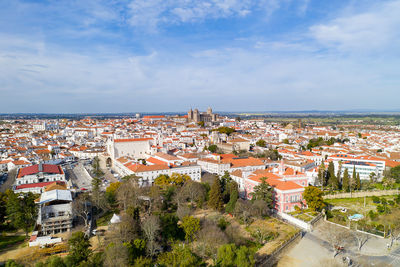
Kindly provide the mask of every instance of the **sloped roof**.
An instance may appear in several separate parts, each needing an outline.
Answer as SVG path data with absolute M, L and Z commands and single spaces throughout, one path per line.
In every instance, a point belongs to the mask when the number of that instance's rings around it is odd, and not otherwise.
M 18 174 L 18 178 L 20 178 L 24 176 L 29 175 L 35 174 L 40 172 L 54 174 L 63 174 L 63 172 L 60 166 L 56 165 L 46 164 L 36 164 L 38 165 L 34 165 L 23 168 L 21 168 Z
M 68 190 L 63 190 L 55 189 L 57 190 L 53 190 L 44 192 L 41 194 L 40 203 L 41 204 L 49 202 L 56 200 L 72 201 L 72 199 L 71 192 Z

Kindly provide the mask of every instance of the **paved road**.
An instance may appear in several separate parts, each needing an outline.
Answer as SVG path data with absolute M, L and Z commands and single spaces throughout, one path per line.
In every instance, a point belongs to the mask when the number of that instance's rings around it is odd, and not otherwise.
M 84 170 L 84 166 L 82 164 L 78 164 L 71 170 L 72 169 L 67 169 L 67 171 L 69 175 L 72 180 L 72 183 L 78 187 L 79 189 L 84 188 L 88 190 L 91 190 L 92 186 L 92 177 Z
M 7 189 L 11 189 L 15 181 L 16 171 L 10 171 L 12 172 L 8 172 L 6 177 L 3 176 L 3 183 L 0 187 L 0 192 L 5 192 Z
M 359 254 L 357 251 L 346 249 L 335 257 L 341 257 L 339 258 L 346 256 L 350 257 L 356 264 L 355 266 L 360 266 L 364 266 L 364 263 L 368 263 L 372 266 L 381 266 L 383 263 L 389 266 L 400 266 L 400 246 L 387 255 L 379 256 L 371 256 Z M 329 250 L 333 255 L 334 251 L 331 245 L 326 241 L 317 236 L 315 233 L 306 233 L 303 238 L 311 241 L 328 250 Z M 357 264 L 358 261 L 363 263 Z

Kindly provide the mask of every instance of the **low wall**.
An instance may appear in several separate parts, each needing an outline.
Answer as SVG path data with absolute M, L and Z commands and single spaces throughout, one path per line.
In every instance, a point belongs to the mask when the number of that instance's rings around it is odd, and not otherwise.
M 358 198 L 372 196 L 378 196 L 391 195 L 395 195 L 399 194 L 399 190 L 397 189 L 392 189 L 390 190 L 384 190 L 364 191 L 358 191 L 346 193 L 340 193 L 327 195 L 323 196 L 324 199 L 328 199 L 347 198 Z
M 289 223 L 293 224 L 298 227 L 306 231 L 311 231 L 312 229 L 312 228 L 311 224 L 308 223 L 294 217 L 290 215 L 285 213 L 277 212 L 277 216 L 278 216 L 284 220 L 289 222 Z
M 261 259 L 257 259 L 255 266 L 264 266 L 262 267 L 271 266 L 275 266 L 275 265 L 279 258 L 280 254 L 286 250 L 289 246 L 290 245 L 294 243 L 298 240 L 302 238 L 303 234 L 300 230 L 298 233 L 297 233 L 292 237 L 288 240 L 282 244 L 269 255 Z

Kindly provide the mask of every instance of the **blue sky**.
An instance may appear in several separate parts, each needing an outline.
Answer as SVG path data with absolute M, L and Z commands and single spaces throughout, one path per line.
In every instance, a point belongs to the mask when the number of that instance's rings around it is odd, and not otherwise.
M 143 112 L 184 111 L 191 107 L 204 109 L 208 106 L 220 111 L 323 110 L 376 109 L 382 110 L 399 109 L 400 85 L 400 1 L 340 0 L 331 1 L 303 0 L 148 0 L 22 1 L 0 1 L 0 113 L 27 112 L 64 113 L 87 112 Z

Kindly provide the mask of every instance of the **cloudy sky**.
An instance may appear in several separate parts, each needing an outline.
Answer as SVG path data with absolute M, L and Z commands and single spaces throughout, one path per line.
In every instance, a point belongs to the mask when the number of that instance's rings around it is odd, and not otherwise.
M 54 0 L 30 1 L 10 0 L 0 2 L 0 113 L 27 112 L 65 113 L 86 112 L 143 112 L 184 111 L 191 107 L 205 109 L 208 105 L 219 111 L 326 110 L 373 109 L 386 110 L 400 108 L 400 1 L 342 0 L 329 1 L 311 0 L 114 0 Z

